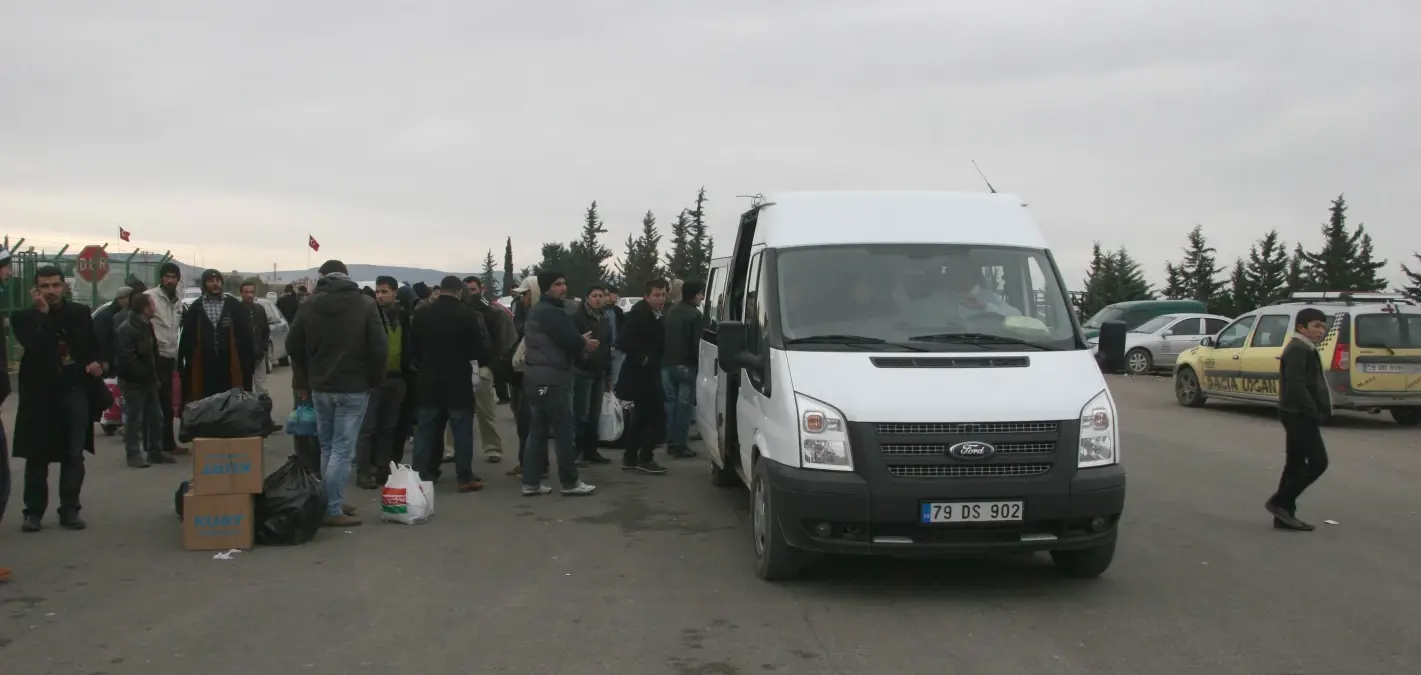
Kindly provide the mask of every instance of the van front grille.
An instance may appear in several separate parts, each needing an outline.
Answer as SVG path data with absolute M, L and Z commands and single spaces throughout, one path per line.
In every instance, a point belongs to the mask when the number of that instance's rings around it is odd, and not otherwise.
M 876 423 L 875 430 L 878 434 L 886 435 L 976 434 L 1052 433 L 1058 431 L 1059 423 L 1055 421 L 1037 421 L 1032 422 L 934 423 Z
M 882 444 L 880 448 L 883 455 L 888 456 L 945 456 L 951 444 L 925 443 L 917 444 Z M 1025 442 L 1023 443 L 994 443 L 995 454 L 1050 454 L 1055 452 L 1056 442 Z
M 1053 466 L 1048 463 L 1033 463 L 1029 464 L 946 465 L 888 465 L 889 472 L 898 477 L 919 478 L 967 478 L 990 477 L 1025 477 L 1046 474 Z

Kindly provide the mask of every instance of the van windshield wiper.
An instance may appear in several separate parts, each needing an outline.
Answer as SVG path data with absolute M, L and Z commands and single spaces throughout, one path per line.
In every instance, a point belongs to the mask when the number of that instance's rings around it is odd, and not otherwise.
M 840 334 L 823 334 L 785 340 L 784 345 L 809 344 L 840 345 L 857 347 L 865 349 L 873 349 L 875 345 L 881 345 L 899 348 L 911 351 L 927 351 L 923 349 L 899 343 L 890 343 L 882 339 L 863 336 Z
M 959 333 L 942 333 L 913 336 L 908 339 L 915 341 L 926 342 L 964 343 L 972 344 L 987 343 L 1028 347 L 1036 350 L 1051 351 L 1055 349 L 1033 342 L 1011 337 L 984 333 L 963 332 Z

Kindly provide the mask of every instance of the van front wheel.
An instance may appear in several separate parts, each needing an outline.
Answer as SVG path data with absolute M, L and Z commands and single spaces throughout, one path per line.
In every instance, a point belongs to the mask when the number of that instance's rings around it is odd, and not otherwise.
M 1111 566 L 1116 547 L 1116 542 L 1113 538 L 1108 544 L 1094 548 L 1051 551 L 1051 556 L 1058 571 L 1067 576 L 1075 578 L 1088 579 L 1099 577 Z
M 752 505 L 753 535 L 756 559 L 756 573 L 759 578 L 769 581 L 779 581 L 792 580 L 798 576 L 802 567 L 800 552 L 791 547 L 786 541 L 780 529 L 772 501 L 766 465 L 767 460 L 762 459 L 756 463 L 751 487 Z
M 1395 422 L 1400 425 L 1407 426 L 1416 426 L 1421 425 L 1421 408 L 1392 408 L 1390 412 Z

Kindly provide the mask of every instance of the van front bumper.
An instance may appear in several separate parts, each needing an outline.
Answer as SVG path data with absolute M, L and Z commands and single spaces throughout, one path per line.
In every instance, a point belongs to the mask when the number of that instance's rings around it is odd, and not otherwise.
M 873 486 L 859 474 L 799 469 L 770 461 L 767 467 L 772 510 L 787 543 L 795 548 L 818 553 L 905 556 L 945 556 L 1092 548 L 1108 544 L 1115 538 L 1125 499 L 1126 473 L 1120 465 L 1076 470 L 1064 495 L 1059 488 L 1062 483 L 1034 485 L 1026 481 L 950 479 L 896 480 Z M 921 524 L 923 503 L 954 501 L 1022 501 L 1023 521 L 1006 523 Z

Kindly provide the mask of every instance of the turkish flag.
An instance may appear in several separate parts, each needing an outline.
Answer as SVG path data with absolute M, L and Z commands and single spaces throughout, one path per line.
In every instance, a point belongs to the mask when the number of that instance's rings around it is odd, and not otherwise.
M 308 234 L 308 246 L 314 251 L 319 251 L 320 246 L 316 239 L 312 236 Z
M 119 226 L 119 237 L 122 241 L 127 242 L 131 241 L 131 233 Z

